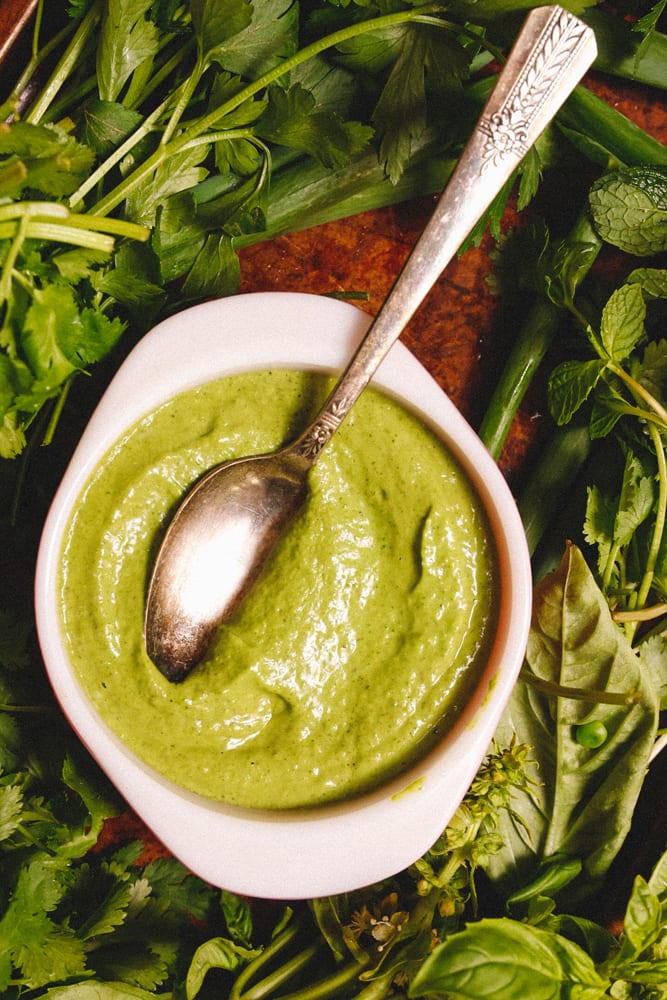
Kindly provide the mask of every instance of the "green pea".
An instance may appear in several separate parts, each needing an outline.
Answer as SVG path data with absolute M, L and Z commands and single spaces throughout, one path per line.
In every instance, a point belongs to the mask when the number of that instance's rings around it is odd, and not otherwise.
M 588 748 L 595 749 L 603 745 L 607 739 L 608 735 L 607 729 L 603 722 L 596 720 L 577 726 L 575 730 L 575 740 L 582 746 Z

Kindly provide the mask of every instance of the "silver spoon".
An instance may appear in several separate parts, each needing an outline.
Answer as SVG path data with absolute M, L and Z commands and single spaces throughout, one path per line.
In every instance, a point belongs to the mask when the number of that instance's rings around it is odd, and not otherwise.
M 233 616 L 278 539 L 298 513 L 308 496 L 308 472 L 412 316 L 450 260 L 595 58 L 596 48 L 593 31 L 558 6 L 537 8 L 529 15 L 477 125 L 432 216 L 370 328 L 317 418 L 293 443 L 278 452 L 234 460 L 211 469 L 187 494 L 168 528 L 158 552 L 148 590 L 144 639 L 149 657 L 170 681 L 180 681 L 204 658 L 216 627 Z

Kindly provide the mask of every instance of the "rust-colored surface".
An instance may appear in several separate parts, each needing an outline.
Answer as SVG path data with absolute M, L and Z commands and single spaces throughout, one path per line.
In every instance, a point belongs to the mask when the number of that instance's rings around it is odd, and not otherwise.
M 287 290 L 334 294 L 363 293 L 368 299 L 354 301 L 370 314 L 375 314 L 428 216 L 434 200 L 427 197 L 407 204 L 367 213 L 261 244 L 242 251 L 242 291 Z M 472 422 L 479 420 L 504 353 L 498 328 L 498 304 L 488 288 L 490 242 L 487 238 L 479 249 L 473 249 L 449 266 L 402 338 Z M 607 81 L 592 73 L 585 84 L 662 143 L 667 142 L 667 110 L 663 96 L 632 84 Z M 510 479 L 519 472 L 538 438 L 545 420 L 538 391 L 523 404 L 499 463 Z M 104 847 L 108 842 L 140 836 L 146 844 L 147 858 L 163 850 L 137 818 L 127 815 L 109 823 L 99 846 Z M 26 0 L 0 0 L 0 60 L 21 28 L 27 8 Z M 512 226 L 516 220 L 510 209 L 503 225 Z

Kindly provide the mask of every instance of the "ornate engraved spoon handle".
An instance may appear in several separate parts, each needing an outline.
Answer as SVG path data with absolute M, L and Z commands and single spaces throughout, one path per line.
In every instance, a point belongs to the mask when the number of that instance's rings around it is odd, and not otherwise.
M 433 285 L 517 166 L 594 60 L 597 51 L 592 30 L 558 5 L 536 8 L 528 16 L 475 129 L 429 221 L 365 337 L 324 406 L 318 418 L 288 450 L 302 462 L 313 464 Z

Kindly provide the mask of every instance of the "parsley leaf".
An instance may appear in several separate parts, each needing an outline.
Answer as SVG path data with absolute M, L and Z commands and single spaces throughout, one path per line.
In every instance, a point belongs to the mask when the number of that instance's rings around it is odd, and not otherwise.
M 115 102 L 132 73 L 143 63 L 156 55 L 158 44 L 157 27 L 145 17 L 151 6 L 151 0 L 109 0 L 97 56 L 97 79 L 100 97 L 104 101 Z
M 310 154 L 326 166 L 335 168 L 346 165 L 353 157 L 362 152 L 370 140 L 373 131 L 369 127 L 357 122 L 345 121 L 334 112 L 318 109 L 314 95 L 299 84 L 294 84 L 287 91 L 275 85 L 269 89 L 269 104 L 256 128 L 257 134 L 263 138 Z

